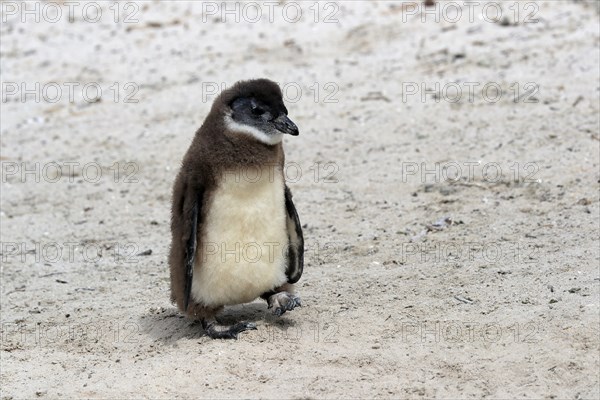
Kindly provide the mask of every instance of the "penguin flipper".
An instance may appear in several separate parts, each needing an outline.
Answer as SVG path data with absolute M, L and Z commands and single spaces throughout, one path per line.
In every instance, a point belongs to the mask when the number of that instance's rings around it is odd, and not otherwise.
M 191 227 L 190 237 L 187 240 L 185 248 L 185 277 L 184 300 L 184 310 L 188 309 L 189 302 L 192 284 L 193 271 L 197 242 L 197 236 L 198 206 L 197 202 L 195 202 L 192 209 L 192 215 L 190 223 Z
M 197 249 L 201 247 L 198 236 L 202 215 L 202 209 L 205 187 L 202 182 L 192 181 L 185 174 L 180 172 L 176 179 L 173 189 L 173 194 L 171 214 L 171 230 L 172 238 L 169 256 L 171 302 L 177 305 L 178 309 L 187 314 L 192 310 L 195 316 L 200 310 L 191 297 L 192 282 L 193 272 Z
M 302 229 L 298 215 L 292 199 L 292 195 L 290 190 L 286 184 L 285 191 L 285 202 L 287 214 L 286 219 L 286 223 L 289 242 L 288 258 L 287 262 L 286 275 L 289 283 L 292 284 L 297 282 L 302 275 L 304 262 L 304 242 Z

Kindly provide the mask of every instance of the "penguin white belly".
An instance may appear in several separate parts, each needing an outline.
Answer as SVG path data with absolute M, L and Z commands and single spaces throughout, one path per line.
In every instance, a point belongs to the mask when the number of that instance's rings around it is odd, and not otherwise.
M 229 305 L 250 302 L 266 292 L 284 284 L 287 280 L 285 273 L 288 242 L 283 174 L 280 168 L 262 168 L 258 176 L 258 169 L 226 173 L 206 205 L 207 209 L 201 230 L 202 240 L 201 247 L 197 249 L 192 286 L 192 297 L 197 301 L 209 306 Z

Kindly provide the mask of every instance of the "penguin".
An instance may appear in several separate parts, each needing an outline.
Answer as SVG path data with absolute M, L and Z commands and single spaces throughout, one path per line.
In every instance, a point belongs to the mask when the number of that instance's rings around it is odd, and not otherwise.
M 200 321 L 207 335 L 214 339 L 236 339 L 239 333 L 257 328 L 254 323 L 240 322 L 230 326 L 219 325 L 216 315 L 226 306 L 251 302 L 259 297 L 267 301 L 268 306 L 277 317 L 301 305 L 301 301 L 294 291 L 294 285 L 302 276 L 304 260 L 304 239 L 300 221 L 284 176 L 284 154 L 282 143 L 283 135 L 299 136 L 298 126 L 289 118 L 278 84 L 266 78 L 238 82 L 220 94 L 214 101 L 209 113 L 195 135 L 183 159 L 180 170 L 174 182 L 171 213 L 171 228 L 172 238 L 169 256 L 171 301 L 189 318 Z

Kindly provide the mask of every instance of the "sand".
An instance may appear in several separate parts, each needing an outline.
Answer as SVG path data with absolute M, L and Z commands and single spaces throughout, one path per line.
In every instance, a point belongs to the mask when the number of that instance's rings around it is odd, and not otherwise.
M 390 2 L 297 3 L 229 5 L 229 15 L 219 2 L 137 3 L 102 2 L 98 21 L 94 3 L 74 5 L 71 22 L 65 4 L 60 17 L 45 2 L 39 7 L 40 24 L 11 2 L 2 2 L 1 53 L 2 90 L 1 285 L 1 398 L 432 398 L 597 398 L 599 394 L 599 157 L 599 15 L 591 1 L 503 2 L 503 17 L 494 21 L 497 3 L 470 8 L 461 1 L 461 18 L 446 3 L 424 15 L 422 6 Z M 183 155 L 221 87 L 253 77 L 268 77 L 283 85 L 290 116 L 300 128 L 300 137 L 285 137 L 288 182 L 305 231 L 306 267 L 297 289 L 304 305 L 280 318 L 272 316 L 263 301 L 226 308 L 222 321 L 255 321 L 259 330 L 243 333 L 237 341 L 210 340 L 199 324 L 183 318 L 169 302 L 168 252 L 171 186 Z

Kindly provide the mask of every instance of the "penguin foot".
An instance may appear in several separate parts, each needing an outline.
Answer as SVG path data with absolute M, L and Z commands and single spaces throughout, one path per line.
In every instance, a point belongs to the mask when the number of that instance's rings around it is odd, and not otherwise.
M 291 311 L 297 306 L 301 306 L 301 299 L 293 294 L 286 292 L 279 292 L 272 295 L 268 298 L 268 307 L 269 309 L 273 308 L 273 315 L 280 316 L 287 311 Z
M 250 330 L 257 330 L 256 324 L 249 322 L 241 322 L 231 326 L 221 326 L 217 324 L 216 320 L 206 321 L 208 320 L 202 320 L 202 325 L 207 335 L 213 339 L 237 339 L 238 334 L 245 331 Z

